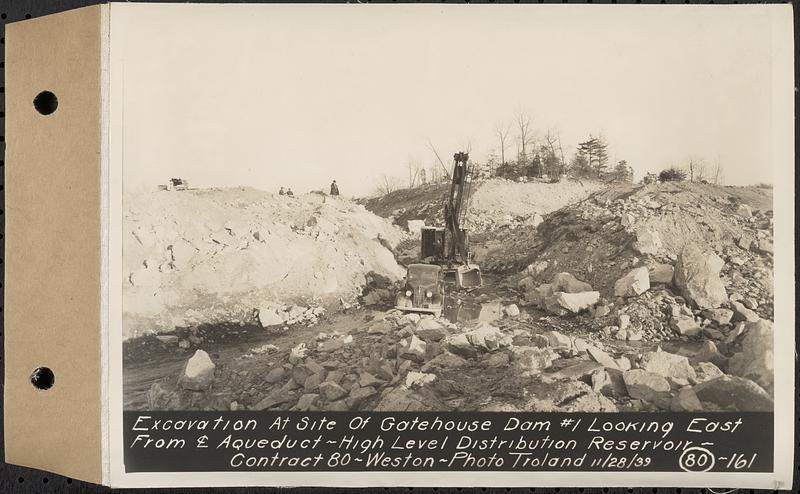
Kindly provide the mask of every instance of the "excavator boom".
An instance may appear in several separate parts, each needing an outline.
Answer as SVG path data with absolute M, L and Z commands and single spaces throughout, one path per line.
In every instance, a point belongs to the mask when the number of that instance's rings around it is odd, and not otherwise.
M 480 269 L 477 265 L 471 263 L 466 230 L 462 227 L 461 222 L 465 215 L 466 211 L 465 205 L 467 201 L 471 182 L 469 178 L 471 174 L 468 165 L 468 153 L 461 152 L 454 154 L 454 167 L 451 176 L 451 185 L 445 208 L 445 218 L 446 232 L 450 239 L 446 260 L 451 265 L 445 277 L 454 271 L 456 284 L 460 287 L 469 288 L 481 286 L 482 280 Z M 451 266 L 457 264 L 455 268 Z

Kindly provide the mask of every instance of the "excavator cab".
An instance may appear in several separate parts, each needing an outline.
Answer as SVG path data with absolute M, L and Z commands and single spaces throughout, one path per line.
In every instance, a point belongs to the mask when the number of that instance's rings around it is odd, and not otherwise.
M 476 264 L 469 262 L 467 253 L 467 262 L 460 264 L 448 258 L 447 252 L 457 252 L 461 250 L 454 243 L 459 241 L 463 245 L 464 251 L 468 253 L 468 231 L 460 228 L 460 235 L 451 235 L 444 227 L 423 227 L 421 231 L 421 256 L 423 261 L 443 265 L 443 280 L 445 284 L 459 288 L 474 288 L 482 286 L 482 278 L 480 269 Z

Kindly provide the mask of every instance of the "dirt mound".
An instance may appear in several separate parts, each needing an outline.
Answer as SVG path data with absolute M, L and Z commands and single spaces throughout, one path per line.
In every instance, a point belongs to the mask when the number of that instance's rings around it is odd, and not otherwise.
M 541 216 L 570 204 L 581 200 L 602 187 L 599 183 L 588 181 L 581 182 L 566 180 L 555 184 L 540 182 L 516 182 L 504 179 L 492 179 L 473 183 L 465 222 L 465 226 L 475 232 L 491 231 L 496 228 L 509 225 L 518 226 L 537 222 L 537 215 Z M 424 220 L 427 225 L 442 226 L 444 201 L 449 191 L 449 184 L 436 184 L 395 191 L 387 195 L 362 201 L 366 208 L 382 217 L 391 218 L 394 223 L 406 229 L 409 220 Z
M 397 190 L 385 195 L 361 200 L 359 202 L 369 210 L 381 217 L 390 219 L 397 225 L 406 229 L 408 220 L 424 219 L 428 225 L 432 225 L 436 222 L 442 222 L 444 199 L 449 190 L 449 184 L 428 184 L 413 188 Z
M 197 190 L 174 192 L 161 191 L 125 197 L 124 268 L 124 337 L 129 338 L 151 331 L 160 332 L 203 323 L 250 321 L 257 317 L 256 309 L 277 303 L 322 306 L 357 298 L 370 270 L 395 280 L 403 274 L 389 249 L 400 241 L 402 233 L 387 221 L 346 200 L 316 194 L 288 197 L 245 188 Z

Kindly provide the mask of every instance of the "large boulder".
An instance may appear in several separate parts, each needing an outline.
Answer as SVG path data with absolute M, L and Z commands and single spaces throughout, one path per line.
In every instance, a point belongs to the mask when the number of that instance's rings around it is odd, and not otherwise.
M 718 308 L 714 309 L 708 309 L 703 311 L 702 316 L 712 321 L 718 325 L 725 325 L 731 322 L 733 315 L 733 311 L 729 309 L 723 308 Z
M 696 375 L 696 381 L 699 383 L 707 381 L 723 376 L 725 374 L 714 363 L 710 362 L 699 362 L 695 365 Z
M 658 374 L 675 382 L 686 383 L 691 380 L 695 380 L 696 375 L 687 357 L 662 351 L 651 351 L 643 354 L 640 363 L 640 367 L 646 371 Z
M 693 390 L 701 402 L 711 403 L 723 410 L 744 411 L 773 411 L 774 403 L 769 394 L 755 382 L 741 377 L 725 375 L 699 384 L 693 387 Z
M 186 363 L 178 380 L 178 385 L 185 389 L 195 391 L 203 391 L 209 388 L 213 382 L 215 371 L 215 365 L 208 354 L 202 350 L 197 350 L 193 356 Z
M 335 401 L 343 398 L 348 395 L 348 392 L 339 385 L 334 382 L 328 381 L 324 381 L 319 386 L 319 391 L 321 395 L 325 400 L 330 401 Z
M 740 321 L 756 322 L 760 319 L 759 315 L 754 311 L 748 308 L 742 303 L 738 301 L 732 301 L 731 306 L 733 309 L 731 319 L 732 322 L 742 322 Z
M 623 372 L 623 380 L 627 389 L 628 393 L 631 398 L 645 400 L 663 406 L 668 406 L 671 400 L 670 391 L 671 387 L 668 381 L 661 375 L 641 369 L 636 369 Z
M 404 339 L 400 341 L 398 351 L 400 357 L 411 360 L 421 361 L 425 358 L 427 343 L 413 334 L 410 339 Z
M 401 412 L 406 411 L 410 412 L 430 410 L 431 408 L 423 398 L 408 388 L 401 387 L 397 387 L 382 396 L 374 410 L 379 411 Z
M 743 204 L 741 204 L 737 207 L 736 214 L 742 217 L 743 218 L 748 219 L 752 217 L 752 210 L 749 205 Z
M 656 255 L 663 245 L 662 240 L 658 231 L 644 229 L 636 232 L 636 240 L 633 245 L 634 249 L 641 254 L 645 254 Z
M 524 347 L 511 347 L 513 366 L 520 375 L 527 376 L 535 375 L 550 367 L 556 356 L 552 350 L 548 348 Z
M 452 353 L 465 358 L 475 358 L 478 354 L 478 349 L 473 346 L 470 341 L 464 333 L 452 335 L 445 338 L 443 342 L 446 348 Z
M 407 225 L 408 229 L 410 233 L 416 235 L 420 235 L 422 228 L 426 226 L 424 220 L 408 220 Z
M 504 311 L 507 316 L 510 317 L 516 317 L 520 315 L 520 311 L 517 305 L 515 304 L 511 304 L 505 307 L 504 306 Z
M 730 374 L 750 379 L 758 384 L 771 394 L 774 390 L 774 334 L 773 325 L 770 321 L 760 320 L 756 322 L 747 323 L 745 336 L 742 340 L 742 351 L 732 356 L 729 362 L 728 369 Z
M 431 383 L 436 380 L 436 374 L 412 371 L 407 374 L 406 377 L 405 386 L 409 388 L 416 386 L 423 386 L 427 384 Z
M 672 265 L 659 263 L 648 266 L 649 276 L 649 282 L 656 284 L 664 284 L 668 285 L 672 283 L 674 272 L 674 268 Z
M 596 291 L 585 291 L 576 293 L 556 292 L 548 302 L 547 306 L 549 310 L 555 306 L 575 314 L 588 309 L 597 303 L 600 297 L 600 293 Z M 551 312 L 561 313 L 557 310 L 551 310 Z
M 488 351 L 492 351 L 498 348 L 511 345 L 511 336 L 505 335 L 499 328 L 481 322 L 478 327 L 463 334 L 472 346 Z
M 684 387 L 673 397 L 670 406 L 671 411 L 676 412 L 696 412 L 703 411 L 703 407 L 695 392 L 689 387 Z
M 478 317 L 478 321 L 485 322 L 492 322 L 498 319 L 502 318 L 503 313 L 502 304 L 499 302 L 492 302 L 488 303 L 481 304 L 481 309 Z
M 678 256 L 673 281 L 682 296 L 701 309 L 719 308 L 729 299 L 727 293 L 719 275 L 720 271 L 724 265 L 724 261 L 713 252 L 702 250 L 694 244 L 687 244 Z
M 689 359 L 692 364 L 697 364 L 703 362 L 709 362 L 718 367 L 727 367 L 728 360 L 719 350 L 714 341 L 706 340 L 701 345 L 699 349 Z
M 520 282 L 522 288 L 526 290 L 525 295 L 526 302 L 533 304 L 557 314 L 561 314 L 570 309 L 561 307 L 559 301 L 554 297 L 559 293 L 576 294 L 592 292 L 592 285 L 576 278 L 569 273 L 559 273 L 554 276 L 552 283 L 545 283 L 534 288 L 532 285 L 532 280 L 528 283 L 524 284 Z M 568 296 L 566 300 L 572 300 Z
M 647 267 L 640 267 L 632 270 L 622 278 L 619 279 L 615 284 L 614 290 L 615 296 L 622 297 L 630 297 L 639 295 L 647 291 L 650 287 L 649 273 Z
M 573 344 L 573 340 L 568 336 L 564 334 L 557 331 L 549 331 L 543 335 L 547 338 L 549 347 L 550 347 L 556 350 L 563 350 L 567 351 L 571 350 Z
M 263 307 L 258 310 L 258 320 L 263 328 L 284 324 L 285 319 L 280 311 L 275 307 Z
M 424 364 L 421 369 L 423 372 L 427 372 L 431 370 L 442 369 L 450 369 L 464 366 L 467 362 L 464 358 L 446 351 L 438 355 Z
M 606 352 L 590 344 L 587 348 L 587 352 L 592 359 L 596 362 L 606 367 L 614 369 L 618 369 L 619 367 L 618 363 Z
M 551 283 L 555 292 L 575 293 L 586 292 L 591 292 L 593 289 L 590 284 L 579 280 L 571 274 L 566 272 L 555 274 Z
M 525 293 L 525 300 L 529 303 L 544 308 L 547 300 L 552 297 L 555 291 L 552 284 L 543 284 L 534 288 L 530 286 Z
M 591 376 L 595 372 L 605 369 L 602 365 L 596 362 L 590 361 L 582 361 L 561 369 L 556 372 L 549 374 L 548 377 L 555 379 L 584 379 Z
M 670 322 L 670 325 L 674 331 L 681 335 L 688 336 L 693 336 L 698 334 L 701 330 L 700 326 L 693 317 L 682 315 L 677 316 L 679 317 L 673 317 Z

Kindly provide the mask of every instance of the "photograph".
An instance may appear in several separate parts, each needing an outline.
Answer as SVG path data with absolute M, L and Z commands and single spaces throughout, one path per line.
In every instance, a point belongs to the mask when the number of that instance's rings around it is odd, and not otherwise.
M 634 9 L 578 9 L 561 16 L 555 10 L 442 8 L 355 9 L 343 7 L 327 9 L 293 8 L 279 15 L 248 15 L 249 10 L 194 6 L 190 15 L 178 8 L 122 9 L 112 17 L 111 70 L 112 158 L 122 166 L 121 277 L 110 278 L 122 291 L 122 399 L 124 411 L 587 412 L 773 412 L 775 399 L 774 187 L 794 165 L 774 153 L 772 40 L 768 10 L 732 9 L 723 16 L 704 8 L 675 22 Z

